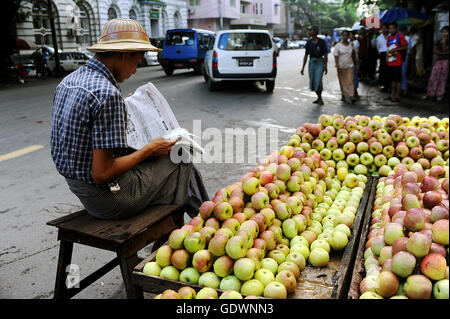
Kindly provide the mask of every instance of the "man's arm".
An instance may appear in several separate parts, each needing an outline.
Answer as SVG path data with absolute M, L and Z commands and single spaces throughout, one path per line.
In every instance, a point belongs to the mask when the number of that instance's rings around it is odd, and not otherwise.
M 114 149 L 93 149 L 92 171 L 91 173 L 95 183 L 99 185 L 106 183 L 120 176 L 151 156 L 164 156 L 168 153 L 177 140 L 169 141 L 161 137 L 158 137 L 145 146 L 143 148 L 125 156 L 115 158 L 113 157 Z
M 301 75 L 304 75 L 304 69 L 307 62 L 308 56 L 308 54 L 306 50 L 305 49 L 305 53 L 303 61 L 303 65 L 301 71 Z
M 322 42 L 325 44 L 324 64 L 324 74 L 327 74 L 328 70 L 327 71 L 328 55 L 328 51 L 325 41 Z

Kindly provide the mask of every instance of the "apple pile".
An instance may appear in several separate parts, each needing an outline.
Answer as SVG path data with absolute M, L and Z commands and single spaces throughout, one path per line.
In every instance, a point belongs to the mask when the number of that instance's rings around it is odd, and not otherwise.
M 306 123 L 297 129 L 296 133 L 290 137 L 288 144 L 296 148 L 301 154 L 300 156 L 310 156 L 315 153 L 319 153 L 323 161 L 335 160 L 337 167 L 344 167 L 358 174 L 370 174 L 374 176 L 387 176 L 394 166 L 401 162 L 408 166 L 417 162 L 425 169 L 437 165 L 444 166 L 449 164 L 449 135 L 448 130 L 449 118 L 440 120 L 434 116 L 427 118 L 414 117 L 411 119 L 392 114 L 386 117 L 375 116 L 371 118 L 361 115 L 345 118 L 341 115 L 332 115 L 322 114 L 317 124 Z
M 165 290 L 164 292 L 155 296 L 154 299 L 259 299 L 255 296 L 247 296 L 244 298 L 238 291 L 232 290 L 227 290 L 221 293 L 220 297 L 215 289 L 209 287 L 205 287 L 196 292 L 193 288 L 188 286 L 184 286 L 177 291 L 170 289 Z M 281 284 L 273 281 L 273 285 L 281 285 Z
M 405 164 L 397 164 L 392 173 L 380 179 L 377 187 L 371 226 L 364 256 L 364 267 L 367 275 L 360 284 L 361 299 L 380 299 L 384 298 L 399 299 L 428 299 L 432 297 L 439 299 L 449 299 L 449 269 L 448 265 L 449 251 L 449 201 L 448 196 L 449 190 L 448 167 L 434 166 L 426 173 L 418 164 L 411 165 L 409 170 Z
M 226 291 L 231 290 L 249 296 L 263 296 L 269 298 L 285 298 L 295 291 L 300 274 L 308 263 L 315 267 L 327 267 L 331 251 L 342 251 L 346 246 L 367 180 L 367 176 L 350 173 L 345 169 L 336 172 L 336 168 L 322 160 L 319 154 L 298 158 L 294 146 L 285 145 L 262 160 L 259 165 L 242 176 L 239 181 L 217 191 L 212 200 L 203 202 L 197 215 L 188 224 L 170 233 L 168 243 L 157 250 L 155 261 L 148 262 L 142 271 L 146 274 Z

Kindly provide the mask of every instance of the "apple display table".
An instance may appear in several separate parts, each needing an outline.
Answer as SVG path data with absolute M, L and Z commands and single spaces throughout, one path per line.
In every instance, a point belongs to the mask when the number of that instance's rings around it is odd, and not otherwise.
M 60 246 L 56 277 L 54 296 L 55 299 L 71 298 L 110 271 L 118 265 L 120 266 L 126 292 L 128 298 L 142 298 L 142 291 L 132 281 L 132 269 L 142 260 L 137 256 L 137 252 L 154 241 L 153 252 L 167 240 L 168 234 L 174 229 L 182 225 L 184 210 L 176 206 L 154 206 L 148 208 L 143 212 L 130 218 L 118 220 L 101 220 L 91 216 L 84 210 L 50 221 L 47 225 L 58 227 L 58 238 Z M 71 288 L 66 283 L 69 278 L 70 268 L 74 243 L 84 245 L 115 252 L 117 256 L 105 265 L 83 279 L 75 286 Z
M 331 254 L 327 267 L 319 268 L 308 265 L 302 271 L 294 293 L 288 295 L 288 298 L 297 299 L 339 299 L 346 298 L 350 284 L 354 261 L 360 242 L 360 238 L 364 243 L 364 237 L 361 236 L 361 230 L 363 222 L 367 216 L 368 205 L 371 210 L 377 182 L 375 178 L 369 177 L 366 186 L 364 194 L 361 200 L 348 243 L 346 247 L 342 252 Z M 203 288 L 203 286 L 192 284 L 182 282 L 149 275 L 143 273 L 143 269 L 146 263 L 155 260 L 156 251 L 147 258 L 143 260 L 134 268 L 133 275 L 133 282 L 140 290 L 156 294 L 162 293 L 164 290 L 171 289 L 176 291 L 183 286 L 189 286 L 197 291 Z M 224 290 L 217 289 L 219 296 Z

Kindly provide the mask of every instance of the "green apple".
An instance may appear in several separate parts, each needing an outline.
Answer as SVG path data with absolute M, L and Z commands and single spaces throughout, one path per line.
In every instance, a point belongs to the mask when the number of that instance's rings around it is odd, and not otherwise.
M 235 276 L 239 279 L 243 281 L 246 281 L 252 278 L 254 274 L 255 268 L 255 264 L 253 260 L 249 258 L 241 258 L 237 260 L 236 260 L 233 268 Z
M 256 271 L 254 275 L 254 279 L 258 280 L 260 282 L 264 285 L 264 287 L 269 283 L 276 280 L 273 272 L 271 270 L 263 268 L 262 268 L 257 271 Z
M 330 246 L 330 244 L 325 240 L 321 239 L 317 239 L 311 244 L 310 248 L 312 252 L 314 249 L 321 248 L 325 250 L 329 253 L 331 249 Z
M 221 280 L 219 288 L 222 290 L 229 290 L 240 291 L 241 287 L 241 283 L 239 279 L 236 276 L 232 275 L 228 275 Z
M 220 277 L 225 277 L 229 275 L 233 272 L 233 268 L 234 262 L 230 257 L 225 255 L 220 257 L 216 259 L 213 265 L 214 272 Z
M 335 230 L 337 231 L 341 231 L 342 232 L 348 237 L 351 235 L 351 231 L 349 227 L 347 225 L 343 224 L 337 224 L 339 225 L 335 226 Z
M 180 281 L 192 284 L 197 284 L 200 277 L 200 273 L 194 268 L 193 267 L 189 267 L 187 268 L 186 268 L 180 273 L 179 278 Z
M 303 244 L 297 244 L 293 246 L 292 246 L 290 250 L 291 254 L 292 252 L 296 252 L 302 254 L 306 261 L 310 255 L 310 251 L 308 247 L 309 246 L 307 246 Z
M 244 282 L 241 287 L 241 293 L 246 295 L 261 296 L 263 295 L 265 285 L 256 279 L 251 279 Z
M 149 262 L 145 264 L 143 269 L 143 273 L 147 275 L 158 276 L 160 275 L 161 269 L 157 262 Z
M 443 279 L 434 283 L 433 290 L 433 295 L 435 299 L 449 299 L 449 280 L 447 279 Z
M 270 258 L 274 259 L 278 264 L 280 264 L 285 261 L 286 255 L 280 250 L 277 249 L 270 251 L 267 257 Z
M 299 270 L 302 271 L 306 266 L 306 261 L 304 257 L 301 253 L 295 252 L 291 252 L 287 255 L 286 260 L 286 261 L 294 263 L 298 266 Z
M 246 239 L 240 236 L 232 236 L 227 242 L 225 248 L 227 255 L 233 259 L 238 259 L 244 257 L 246 253 L 247 248 L 247 244 Z
M 261 269 L 265 269 L 270 271 L 275 275 L 277 272 L 278 266 L 278 262 L 272 258 L 264 258 L 261 263 Z
M 231 290 L 227 290 L 223 292 L 219 298 L 220 299 L 243 299 L 242 295 L 237 291 Z
M 309 243 L 307 239 L 306 241 L 306 238 L 301 236 L 294 236 L 296 237 L 292 238 L 289 244 L 292 247 L 297 244 L 302 244 L 307 246 L 305 247 L 309 247 Z
M 220 282 L 220 280 L 218 276 L 213 272 L 205 272 L 199 277 L 198 284 L 202 286 L 214 288 L 219 288 Z
M 357 174 L 361 174 L 366 175 L 368 173 L 368 169 L 367 166 L 366 166 L 362 164 L 357 164 L 354 168 L 354 172 Z
M 174 280 L 178 280 L 179 278 L 180 272 L 174 266 L 170 266 L 170 265 L 163 268 L 162 269 L 160 273 L 160 277 L 162 278 Z
M 168 245 L 162 245 L 158 250 L 156 256 L 156 260 L 157 264 L 161 267 L 165 267 L 170 265 L 171 263 L 171 256 L 173 251 L 171 247 Z
M 197 292 L 196 299 L 218 299 L 218 295 L 216 290 L 212 288 L 208 287 L 204 287 L 206 288 L 203 288 Z
M 361 299 L 385 299 L 382 296 L 375 292 L 371 291 L 366 291 L 358 298 Z
M 282 299 L 286 299 L 287 297 L 287 292 L 286 287 L 282 284 L 276 281 L 274 281 L 270 283 L 264 288 L 263 296 L 266 298 Z
M 313 250 L 312 250 L 309 257 L 309 261 L 313 267 L 326 267 L 328 263 L 329 259 L 329 255 L 327 251 L 325 249 L 321 248 L 317 248 Z M 345 239 L 346 237 L 344 233 Z
M 283 233 L 286 237 L 290 239 L 295 237 L 298 233 L 298 226 L 296 222 L 292 219 L 287 219 L 283 221 L 282 226 Z

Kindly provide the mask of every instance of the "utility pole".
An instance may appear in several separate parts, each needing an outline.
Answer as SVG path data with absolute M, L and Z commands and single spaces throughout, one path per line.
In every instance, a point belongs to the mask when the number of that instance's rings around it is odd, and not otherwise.
M 57 39 L 56 34 L 56 30 L 54 21 L 53 10 L 53 5 L 52 0 L 47 0 L 47 2 L 49 17 L 52 35 L 52 41 L 54 50 L 55 62 L 55 74 L 60 77 L 60 61 L 59 57 Z
M 223 24 L 222 9 L 222 4 L 221 0 L 218 0 L 218 4 L 219 16 L 220 30 L 223 30 Z
M 288 28 L 289 40 L 292 40 L 292 36 L 291 19 L 291 9 L 290 4 L 291 6 L 290 0 L 288 0 L 287 3 L 286 7 L 287 9 L 287 20 Z

